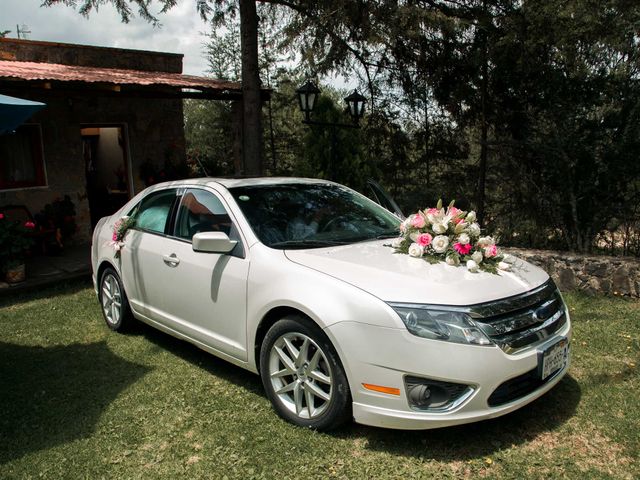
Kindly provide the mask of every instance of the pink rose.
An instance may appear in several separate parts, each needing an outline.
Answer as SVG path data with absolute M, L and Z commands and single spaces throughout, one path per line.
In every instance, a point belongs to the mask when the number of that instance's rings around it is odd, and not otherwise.
M 459 215 L 457 214 L 461 213 L 461 210 L 455 207 L 450 207 L 448 210 L 448 214 L 454 216 Z
M 432 240 L 432 236 L 431 235 L 427 233 L 423 233 L 418 236 L 416 241 L 420 246 L 425 247 L 430 245 Z
M 0 220 L 4 219 L 4 214 L 2 213 L 0 213 Z
M 24 227 L 30 229 L 36 228 L 35 227 L 35 223 L 31 221 L 27 221 L 24 223 Z
M 115 232 L 113 232 L 112 237 L 112 241 L 114 241 L 114 242 L 118 240 L 117 233 Z
M 453 245 L 454 250 L 460 254 L 462 255 L 466 255 L 470 252 L 472 248 L 471 244 L 466 244 L 464 245 L 458 242 Z
M 434 208 L 430 208 L 426 210 L 427 214 L 435 215 L 439 213 L 438 209 Z
M 490 258 L 497 256 L 498 252 L 497 247 L 495 244 L 493 244 L 489 246 L 484 248 L 484 253 L 485 257 Z
M 464 219 L 462 218 L 454 218 L 453 221 L 456 225 L 464 221 Z
M 412 218 L 411 223 L 412 227 L 417 228 L 423 228 L 425 225 L 425 221 L 422 215 L 417 214 Z

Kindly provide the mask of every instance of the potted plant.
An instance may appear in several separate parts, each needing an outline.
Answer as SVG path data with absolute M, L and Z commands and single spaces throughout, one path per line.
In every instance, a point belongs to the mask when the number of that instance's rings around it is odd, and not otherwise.
M 30 235 L 35 227 L 35 223 L 28 221 L 23 223 L 6 218 L 4 214 L 0 213 L 0 270 L 5 273 L 7 283 L 18 283 L 24 281 L 26 277 L 25 266 L 25 261 L 26 253 L 33 243 L 33 239 Z

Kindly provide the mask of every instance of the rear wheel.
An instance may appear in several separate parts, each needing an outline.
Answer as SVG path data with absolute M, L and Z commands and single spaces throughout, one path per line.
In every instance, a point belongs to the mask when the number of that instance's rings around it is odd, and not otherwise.
M 305 318 L 287 317 L 275 323 L 267 333 L 262 345 L 260 355 L 260 369 L 264 388 L 276 411 L 280 416 L 294 424 L 319 430 L 328 430 L 339 426 L 351 418 L 351 399 L 346 375 L 335 350 L 326 336 L 315 324 Z
M 120 331 L 128 329 L 133 321 L 133 316 L 123 287 L 117 272 L 111 268 L 108 268 L 102 273 L 99 286 L 99 298 L 102 308 L 102 312 L 107 325 L 111 329 L 115 331 Z

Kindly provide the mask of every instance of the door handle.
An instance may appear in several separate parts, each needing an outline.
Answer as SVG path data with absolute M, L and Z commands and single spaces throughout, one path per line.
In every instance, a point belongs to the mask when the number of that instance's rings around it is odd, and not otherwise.
M 165 264 L 171 267 L 177 267 L 180 262 L 179 258 L 177 257 L 175 253 L 170 254 L 172 255 L 165 255 L 163 256 L 163 260 Z

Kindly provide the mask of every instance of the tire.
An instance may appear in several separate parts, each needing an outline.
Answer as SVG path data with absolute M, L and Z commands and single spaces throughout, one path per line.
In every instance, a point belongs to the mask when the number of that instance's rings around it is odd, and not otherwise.
M 121 281 L 117 273 L 114 269 L 109 267 L 105 269 L 100 278 L 98 293 L 100 303 L 103 316 L 108 327 L 112 330 L 122 332 L 130 328 L 133 322 L 133 317 L 128 300 Z
M 260 355 L 260 373 L 266 393 L 278 415 L 296 425 L 322 431 L 331 430 L 352 419 L 352 402 L 347 378 L 337 353 L 327 337 L 313 322 L 306 318 L 291 316 L 277 321 L 268 331 L 261 346 Z

